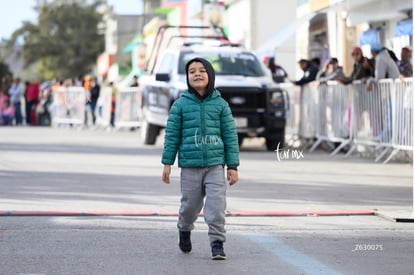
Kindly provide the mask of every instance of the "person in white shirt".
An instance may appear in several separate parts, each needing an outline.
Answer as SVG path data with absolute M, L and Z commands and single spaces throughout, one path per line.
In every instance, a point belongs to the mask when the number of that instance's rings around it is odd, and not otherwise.
M 382 79 L 397 79 L 401 76 L 396 62 L 391 56 L 387 48 L 383 47 L 378 43 L 374 43 L 376 44 L 371 45 L 371 52 L 374 59 L 375 57 L 375 73 L 374 78 L 370 78 L 367 83 L 367 91 L 370 92 L 373 90 L 373 83 L 378 81 Z M 392 136 L 392 106 L 391 101 L 390 94 L 382 91 L 377 91 L 379 92 L 373 95 L 374 102 L 379 102 L 379 108 L 385 112 L 378 118 L 381 121 L 382 129 L 381 133 L 377 136 L 381 142 L 391 142 Z
M 15 111 L 15 115 L 16 125 L 21 125 L 23 120 L 22 118 L 21 105 L 21 99 L 24 93 L 24 86 L 20 79 L 19 77 L 15 78 L 13 83 L 9 90 L 10 100 L 14 107 Z

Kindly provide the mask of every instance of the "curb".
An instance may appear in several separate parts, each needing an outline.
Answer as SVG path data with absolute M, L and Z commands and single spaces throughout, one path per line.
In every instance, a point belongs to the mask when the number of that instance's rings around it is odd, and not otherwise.
M 0 217 L 8 216 L 21 217 L 27 216 L 31 217 L 42 216 L 160 216 L 164 217 L 173 216 L 178 216 L 178 212 L 170 212 L 166 211 L 162 212 L 148 211 L 8 211 L 0 210 Z M 226 217 L 287 217 L 310 216 L 340 216 L 363 215 L 375 215 L 375 211 L 365 210 L 335 210 L 331 211 L 307 211 L 303 212 L 291 211 L 226 211 Z M 199 216 L 203 216 L 202 212 Z
M 414 223 L 414 211 L 412 212 L 387 212 L 379 211 L 375 213 L 377 214 L 376 215 L 387 220 L 399 223 Z

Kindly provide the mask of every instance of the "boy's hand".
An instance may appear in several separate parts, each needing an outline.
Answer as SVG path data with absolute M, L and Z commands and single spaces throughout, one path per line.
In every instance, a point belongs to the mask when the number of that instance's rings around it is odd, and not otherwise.
M 171 165 L 164 165 L 163 173 L 162 175 L 162 179 L 164 183 L 169 184 L 170 182 Z
M 230 169 L 228 170 L 227 171 L 227 179 L 229 182 L 230 186 L 234 185 L 238 180 L 238 171 L 236 170 Z

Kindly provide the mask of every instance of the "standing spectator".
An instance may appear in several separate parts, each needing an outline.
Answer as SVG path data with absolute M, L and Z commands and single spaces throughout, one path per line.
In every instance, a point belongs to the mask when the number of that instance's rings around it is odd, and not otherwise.
M 4 109 L 6 105 L 6 101 L 10 100 L 9 99 L 8 93 L 6 92 L 1 88 L 0 89 L 0 112 Z
M 74 80 L 74 86 L 78 87 L 82 87 L 83 85 L 83 77 L 84 76 L 80 75 L 75 79 Z
M 401 51 L 401 59 L 398 64 L 399 70 L 401 75 L 405 77 L 412 77 L 413 75 L 413 67 L 411 61 L 412 56 L 412 52 L 411 48 L 407 47 L 403 47 Z
M 319 57 L 313 57 L 311 61 L 314 66 L 319 70 L 320 68 L 321 61 Z
M 367 90 L 372 92 L 373 83 L 379 80 L 388 78 L 395 79 L 399 78 L 400 74 L 397 64 L 390 54 L 388 50 L 380 45 L 379 42 L 375 44 L 371 45 L 371 52 L 375 60 L 375 71 L 374 78 L 370 78 L 367 85 Z M 383 122 L 382 133 L 378 137 L 381 141 L 386 142 L 390 142 L 392 135 L 392 109 L 391 100 L 388 94 L 384 94 L 379 100 L 382 105 L 385 105 L 385 111 L 382 122 Z
M 10 104 L 10 100 L 8 98 L 5 102 L 5 106 L 4 107 L 1 111 L 1 116 L 0 125 L 12 125 L 13 120 L 15 115 L 15 111 L 14 107 Z
M 134 74 L 131 85 L 129 86 L 132 87 L 139 87 L 138 77 L 135 75 Z
M 264 57 L 263 55 L 262 62 L 264 66 L 264 67 L 268 68 L 269 66 L 269 61 L 270 57 L 266 55 Z
M 359 80 L 365 83 L 367 79 L 368 79 L 374 76 L 375 68 L 375 59 L 369 59 L 363 55 L 362 49 L 358 46 L 354 46 L 351 51 L 351 55 L 354 60 L 353 69 L 351 75 L 348 77 L 345 76 L 336 78 L 337 81 L 347 85 L 351 84 L 354 81 Z M 370 119 L 373 125 L 374 131 L 378 131 L 378 122 L 377 124 L 378 118 L 374 114 L 374 110 L 369 110 Z M 357 110 L 360 110 L 361 114 L 365 111 L 367 107 L 362 100 L 357 100 Z M 349 109 L 348 117 L 350 122 L 352 114 L 352 109 Z M 357 98 L 363 95 L 355 94 Z M 358 119 L 363 119 L 360 115 Z M 349 123 L 348 127 L 351 127 L 350 123 Z
M 375 60 L 373 59 L 368 59 L 367 57 L 363 56 L 363 53 L 361 48 L 357 46 L 356 46 L 354 47 L 353 47 L 351 55 L 354 59 L 353 70 L 350 77 L 340 77 L 336 79 L 337 81 L 341 82 L 346 85 L 351 84 L 352 82 L 356 80 L 360 80 L 364 81 L 369 78 L 374 76 L 375 68 Z
M 338 59 L 334 57 L 327 62 L 327 63 L 324 67 L 324 69 L 319 72 L 317 76 L 317 80 L 320 82 L 326 82 L 331 80 L 335 80 L 338 78 L 344 78 L 343 67 L 339 66 Z
M 40 84 L 35 80 L 37 79 L 32 79 L 32 80 L 27 86 L 25 97 L 26 101 L 25 107 L 26 113 L 26 124 L 29 125 L 33 125 L 37 122 L 36 121 L 32 121 L 32 111 L 34 111 L 36 107 L 36 106 L 39 102 Z
M 292 82 L 296 85 L 302 86 L 315 80 L 319 70 L 318 69 L 315 65 L 308 60 L 304 59 L 302 59 L 298 62 L 300 66 L 304 73 L 303 77 L 300 80 Z
M 28 119 L 27 118 L 27 114 L 26 110 L 27 106 L 27 99 L 26 97 L 28 88 L 30 84 L 30 81 L 24 81 L 23 86 L 24 84 L 23 100 L 24 98 L 24 108 L 23 108 L 25 111 L 25 118 L 24 120 Z M 27 122 L 26 125 L 29 125 Z
M 338 94 L 336 93 L 331 95 L 325 94 L 326 96 L 322 98 L 319 98 L 319 103 L 322 103 L 327 106 L 330 110 L 330 118 L 333 122 L 331 127 L 333 132 L 336 137 L 347 138 L 349 135 L 348 126 L 346 122 L 343 123 L 343 119 L 342 115 L 346 112 L 346 105 L 344 104 L 334 105 L 334 98 L 337 98 Z M 327 85 L 327 82 L 340 78 L 344 78 L 343 68 L 339 65 L 338 58 L 332 57 L 325 65 L 323 69 L 318 73 L 317 79 L 320 83 L 320 85 Z M 334 142 L 334 147 L 337 148 L 342 142 Z M 323 119 L 327 119 L 325 111 Z M 322 123 L 326 123 L 326 121 L 322 121 Z M 343 149 L 342 152 L 346 152 Z M 322 117 L 319 118 L 322 119 Z
M 272 76 L 274 82 L 279 83 L 280 83 L 284 82 L 286 77 L 288 77 L 288 75 L 284 69 L 280 66 L 275 63 L 275 59 L 274 57 L 270 57 L 268 61 L 268 67 L 271 72 Z
M 93 125 L 95 125 L 96 120 L 96 116 L 95 112 L 99 96 L 100 96 L 100 85 L 99 85 L 97 77 L 94 77 L 91 82 L 91 89 L 90 106 L 91 110 L 92 118 Z
M 389 53 L 388 49 L 384 48 L 380 44 L 376 43 L 377 44 L 371 45 L 371 52 L 375 61 L 375 71 L 374 76 L 375 80 L 386 79 L 386 78 L 397 79 L 400 75 L 398 67 L 395 61 Z
M 16 125 L 21 125 L 23 120 L 22 118 L 21 105 L 21 99 L 23 95 L 24 91 L 24 86 L 19 77 L 18 77 L 16 78 L 15 78 L 13 83 L 9 90 L 10 99 L 11 103 L 14 107 L 15 111 L 15 115 Z
M 188 253 L 192 250 L 191 237 L 191 232 L 194 228 L 194 224 L 204 204 L 204 218 L 209 228 L 208 233 L 213 260 L 225 260 L 226 256 L 223 249 L 223 244 L 226 240 L 225 227 L 226 190 L 227 186 L 225 178 L 224 166 L 227 165 L 227 179 L 231 186 L 238 181 L 239 149 L 236 127 L 228 104 L 214 87 L 215 75 L 213 67 L 207 60 L 200 58 L 195 58 L 186 63 L 186 73 L 188 90 L 172 105 L 167 123 L 162 161 L 164 165 L 162 179 L 165 183 L 170 184 L 171 166 L 174 162 L 178 151 L 178 161 L 181 168 L 181 191 L 182 195 L 178 221 L 179 237 L 179 246 L 182 252 Z
M 52 95 L 51 93 L 52 83 L 48 81 L 44 81 L 40 86 L 40 90 L 41 90 L 39 98 L 39 104 L 37 105 L 36 112 L 36 120 L 38 124 L 38 125 L 45 126 L 49 126 L 51 123 L 51 114 L 50 114 L 52 102 Z
M 86 75 L 84 78 L 83 83 L 83 87 L 88 91 L 92 90 L 91 89 L 91 81 L 92 79 L 90 75 Z
M 4 75 L 1 81 L 0 87 L 4 92 L 8 94 L 9 90 L 11 86 L 11 81 L 9 75 L 5 75 L 5 77 Z
M 110 114 L 111 112 L 110 120 L 110 124 L 113 129 L 115 126 L 115 121 L 116 103 L 116 99 L 118 91 L 116 87 L 113 82 L 110 82 L 109 84 L 112 90 L 111 97 L 111 105 Z
M 88 125 L 88 118 L 89 114 L 91 111 L 91 104 L 90 106 L 91 100 L 91 90 L 92 86 L 91 83 L 92 79 L 90 75 L 86 75 L 84 78 L 83 85 L 84 88 L 86 93 L 85 95 L 86 99 L 85 100 L 86 104 L 85 109 L 85 113 L 84 124 L 86 128 Z

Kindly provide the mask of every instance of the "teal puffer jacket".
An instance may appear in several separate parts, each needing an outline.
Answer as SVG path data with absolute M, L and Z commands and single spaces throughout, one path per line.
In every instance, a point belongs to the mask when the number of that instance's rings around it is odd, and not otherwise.
M 231 168 L 237 168 L 239 165 L 239 150 L 237 132 L 230 108 L 227 102 L 223 99 L 218 91 L 214 90 L 215 91 L 201 103 L 195 95 L 187 91 L 172 105 L 167 122 L 162 160 L 163 164 L 173 164 L 178 150 L 178 163 L 179 167 L 207 167 L 217 165 L 226 165 Z

